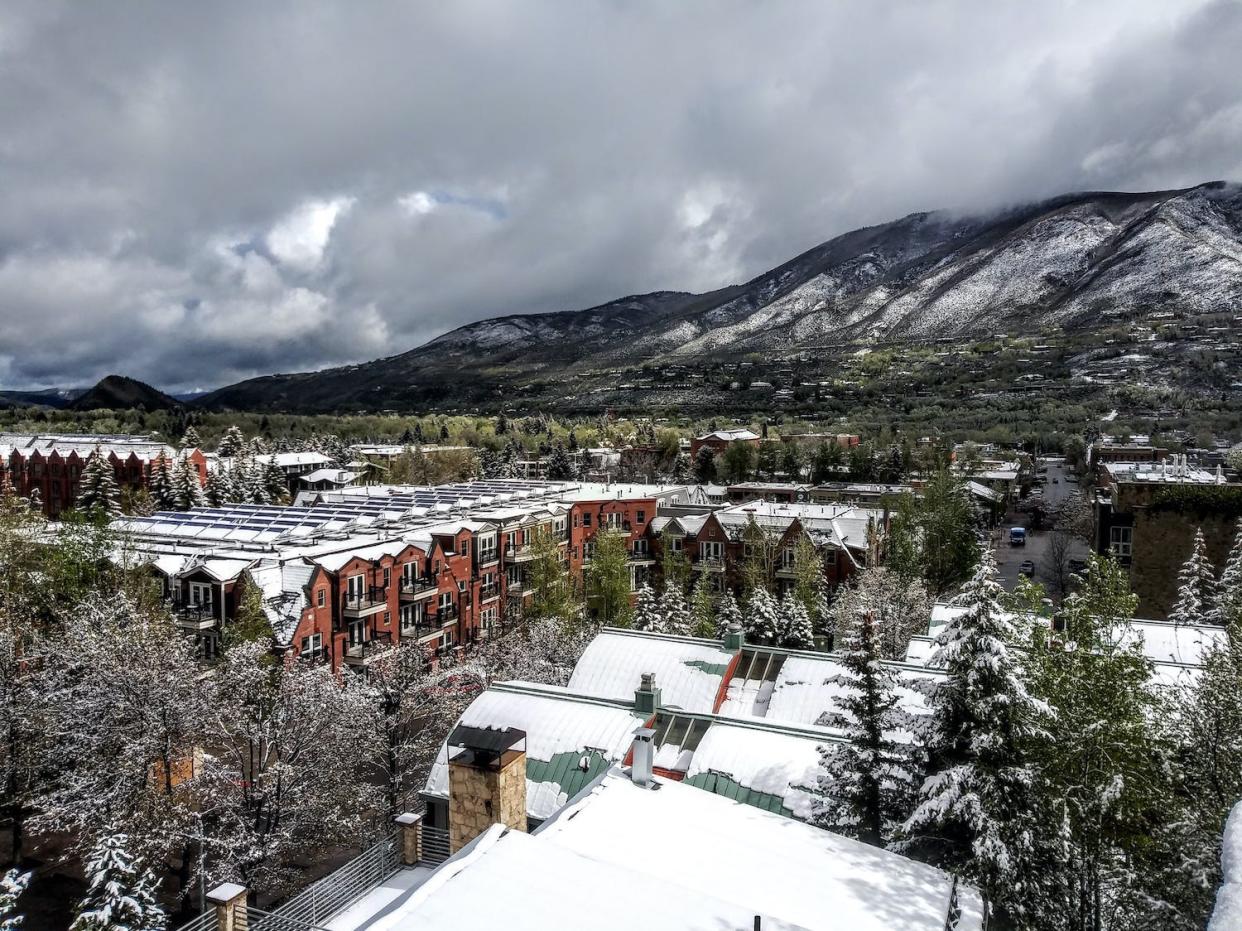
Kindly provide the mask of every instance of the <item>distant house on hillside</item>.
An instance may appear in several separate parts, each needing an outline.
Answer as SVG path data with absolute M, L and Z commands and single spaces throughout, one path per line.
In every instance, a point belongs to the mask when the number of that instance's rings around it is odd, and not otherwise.
M 759 445 L 760 437 L 748 428 L 717 430 L 694 438 L 691 443 L 690 454 L 692 459 L 696 456 L 701 448 L 705 446 L 711 448 L 717 456 L 721 455 L 731 443 L 740 442 L 755 446 Z

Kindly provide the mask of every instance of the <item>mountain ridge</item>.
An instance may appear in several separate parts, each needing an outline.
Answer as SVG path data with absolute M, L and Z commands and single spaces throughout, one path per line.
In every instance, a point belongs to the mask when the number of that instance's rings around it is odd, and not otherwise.
M 410 408 L 443 401 L 496 405 L 512 387 L 534 379 L 563 378 L 600 366 L 623 368 L 668 360 L 681 362 L 806 351 L 825 344 L 909 341 L 1026 330 L 1041 326 L 1076 328 L 1107 324 L 1162 309 L 1211 314 L 1242 303 L 1242 187 L 1218 181 L 1181 189 L 1152 192 L 1082 192 L 978 215 L 926 211 L 840 234 L 745 282 L 702 294 L 674 291 L 630 295 L 583 310 L 500 316 L 466 324 L 403 353 L 370 362 L 302 374 L 261 376 L 207 393 L 193 403 L 206 408 L 305 411 Z

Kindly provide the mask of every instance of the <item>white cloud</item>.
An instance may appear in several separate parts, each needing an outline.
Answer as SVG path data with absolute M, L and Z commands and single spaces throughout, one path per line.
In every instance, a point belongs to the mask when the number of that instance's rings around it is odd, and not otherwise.
M 323 260 L 333 229 L 339 217 L 354 205 L 355 197 L 338 197 L 330 200 L 314 200 L 301 204 L 272 227 L 266 238 L 267 247 L 275 258 L 283 264 L 304 272 L 311 272 L 317 269 Z
M 397 198 L 397 204 L 411 216 L 425 215 L 436 209 L 437 205 L 436 199 L 428 193 L 420 190 L 409 193 Z

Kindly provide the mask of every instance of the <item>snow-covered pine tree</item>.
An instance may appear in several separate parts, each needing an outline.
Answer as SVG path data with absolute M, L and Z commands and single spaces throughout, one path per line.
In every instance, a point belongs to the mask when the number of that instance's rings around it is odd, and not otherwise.
M 227 474 L 218 469 L 209 473 L 204 491 L 207 506 L 218 507 L 230 501 Z
M 734 625 L 742 626 L 742 612 L 735 596 L 731 591 L 726 590 L 719 600 L 716 618 L 716 627 L 714 633 L 717 639 L 723 639 L 726 634 Z
M 201 440 L 194 426 L 190 425 L 186 429 L 181 439 L 179 446 L 181 450 L 193 450 L 201 447 Z
M 27 500 L 31 509 L 36 512 L 42 512 L 42 507 L 41 492 L 37 486 L 31 488 L 30 493 Z
M 773 596 L 765 588 L 756 587 L 748 598 L 742 623 L 747 642 L 754 644 L 771 644 L 775 642 L 778 634 L 779 624 L 778 606 Z
M 1040 817 L 1031 797 L 1035 771 L 1026 754 L 1024 737 L 1034 733 L 1046 707 L 1028 693 L 1021 669 L 1009 645 L 1015 639 L 1011 619 L 1002 609 L 1002 592 L 992 551 L 985 548 L 975 573 L 964 587 L 960 599 L 966 610 L 946 626 L 938 636 L 931 664 L 946 669 L 948 678 L 929 696 L 932 715 L 923 738 L 931 774 L 920 789 L 918 806 L 901 829 L 908 846 L 920 851 L 934 863 L 960 874 L 977 885 L 989 900 L 1006 909 L 1027 877 L 1028 866 L 1036 854 L 1033 820 Z
M 237 426 L 233 425 L 229 427 L 221 439 L 217 449 L 217 454 L 222 458 L 229 458 L 238 455 L 243 449 L 245 445 L 245 437 Z
M 161 456 L 152 463 L 149 488 L 152 501 L 156 509 L 161 511 L 175 509 L 175 494 L 172 486 L 171 473 L 168 458 Z
M 243 500 L 248 503 L 259 504 L 271 504 L 271 498 L 267 486 L 263 464 L 254 459 L 246 459 L 245 481 Z
M 15 868 L 8 871 L 0 877 L 0 931 L 16 931 L 23 921 L 23 917 L 15 913 L 17 901 L 29 882 L 31 873 L 22 873 Z
M 689 607 L 684 595 L 679 587 L 675 585 L 666 585 L 659 601 L 659 611 L 661 622 L 659 632 L 684 636 L 690 633 L 692 620 Z
M 814 647 L 814 634 L 810 616 L 801 599 L 791 593 L 786 593 L 779 603 L 779 641 L 781 645 L 798 649 L 808 649 Z
M 95 448 L 82 472 L 76 504 L 79 510 L 89 513 L 94 511 L 111 517 L 120 513 L 120 494 L 112 464 L 103 454 L 100 448 Z
M 1242 631 L 1242 518 L 1238 523 L 1235 539 L 1216 587 L 1215 598 L 1209 617 L 1210 622 L 1231 629 Z
M 269 461 L 263 469 L 263 482 L 270 502 L 278 502 L 286 498 L 288 494 L 288 485 L 285 475 L 273 461 Z
M 1191 552 L 1178 574 L 1178 594 L 1168 619 L 1175 624 L 1201 624 L 1205 622 L 1215 600 L 1216 581 L 1213 568 L 1206 554 L 1206 543 L 1201 527 L 1196 530 Z
M 166 925 L 166 917 L 156 898 L 158 883 L 143 863 L 128 852 L 129 839 L 125 834 L 111 833 L 103 836 L 93 847 L 85 865 L 90 888 L 79 906 L 76 917 L 69 931 L 163 931 Z
M 895 741 L 892 735 L 901 725 L 895 674 L 882 663 L 874 620 L 870 613 L 860 613 L 845 633 L 844 672 L 828 681 L 845 687 L 845 694 L 838 700 L 840 709 L 826 724 L 845 731 L 846 743 L 826 743 L 820 746 L 821 765 L 815 793 L 814 820 L 821 826 L 879 847 L 886 844 L 897 827 L 908 817 L 914 805 L 920 777 L 919 762 L 912 746 Z
M 654 631 L 661 630 L 663 626 L 662 618 L 660 614 L 656 595 L 650 586 L 645 583 L 638 590 L 632 621 L 632 625 L 635 630 L 646 631 Z
M 708 573 L 701 573 L 691 592 L 690 611 L 690 633 L 698 637 L 711 638 L 715 633 L 716 597 L 710 586 Z
M 177 460 L 173 468 L 171 480 L 176 509 L 185 511 L 205 503 L 205 495 L 198 479 L 197 471 L 190 464 L 186 458 L 182 457 Z

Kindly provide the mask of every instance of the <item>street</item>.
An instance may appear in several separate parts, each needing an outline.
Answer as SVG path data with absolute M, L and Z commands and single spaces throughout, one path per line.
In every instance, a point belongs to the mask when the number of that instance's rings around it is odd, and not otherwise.
M 1049 588 L 1053 588 L 1045 562 L 1052 535 L 1048 530 L 1032 530 L 1030 515 L 1011 512 L 993 535 L 993 546 L 1002 583 L 1006 589 L 1011 591 L 1016 587 L 1019 577 L 1019 567 L 1024 560 L 1032 560 L 1035 570 L 1033 578 Z M 1047 464 L 1047 473 L 1044 480 L 1043 493 L 1046 509 L 1051 512 L 1079 488 L 1072 473 L 1061 460 L 1049 460 Z M 1087 543 L 1075 537 L 1070 539 L 1069 558 L 1085 559 L 1089 551 Z M 1019 526 L 1028 529 L 1026 546 L 1012 546 L 1009 542 L 1009 528 Z M 1055 591 L 1050 591 L 1050 596 L 1056 597 Z

